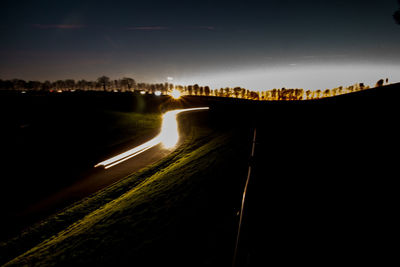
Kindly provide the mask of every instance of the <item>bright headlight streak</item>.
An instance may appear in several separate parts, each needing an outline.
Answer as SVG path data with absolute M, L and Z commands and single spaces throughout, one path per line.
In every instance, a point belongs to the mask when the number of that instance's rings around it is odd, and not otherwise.
M 157 144 L 146 147 L 146 148 L 135 153 L 130 155 L 129 156 L 112 163 L 112 164 L 107 165 L 103 168 L 108 169 L 123 162 L 136 156 L 137 155 L 138 155 L 150 149 L 156 145 L 160 143 L 157 143 Z
M 178 111 L 174 111 L 168 112 L 163 116 L 163 122 L 161 132 L 159 136 L 162 143 L 166 148 L 171 148 L 175 146 L 179 139 L 178 127 L 177 123 L 176 116 L 179 112 L 179 109 Z
M 143 144 L 111 158 L 101 162 L 95 165 L 96 168 L 102 166 L 106 169 L 108 169 L 123 162 L 136 156 L 146 151 L 159 144 L 163 144 L 167 148 L 171 148 L 175 146 L 178 142 L 179 138 L 178 126 L 176 116 L 181 113 L 185 112 L 203 110 L 208 110 L 208 107 L 203 107 L 199 108 L 195 108 L 183 109 L 175 110 L 167 112 L 163 115 L 163 120 L 162 124 L 161 131 L 156 137 L 147 142 Z

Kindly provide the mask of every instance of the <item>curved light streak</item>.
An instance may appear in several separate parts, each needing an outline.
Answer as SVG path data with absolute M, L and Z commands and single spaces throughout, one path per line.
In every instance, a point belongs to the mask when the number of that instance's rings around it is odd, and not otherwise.
M 134 148 L 113 157 L 103 161 L 95 165 L 95 167 L 99 167 L 103 166 L 106 170 L 117 165 L 142 153 L 146 151 L 159 144 L 163 144 L 167 148 L 171 148 L 175 146 L 178 142 L 179 138 L 178 126 L 176 116 L 181 113 L 185 112 L 203 110 L 208 110 L 208 107 L 203 107 L 197 108 L 182 109 L 170 111 L 166 112 L 163 116 L 161 131 L 156 137 Z

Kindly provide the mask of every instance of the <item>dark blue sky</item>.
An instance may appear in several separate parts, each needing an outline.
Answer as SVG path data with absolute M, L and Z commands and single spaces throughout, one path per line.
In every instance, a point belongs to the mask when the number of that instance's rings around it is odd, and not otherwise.
M 165 82 L 169 76 L 177 83 L 193 83 L 208 84 L 214 87 L 239 85 L 252 89 L 256 89 L 286 86 L 318 88 L 363 81 L 367 83 L 384 75 L 400 82 L 400 26 L 395 24 L 392 15 L 399 7 L 396 0 L 307 0 L 221 1 L 150 1 L 13 1 L 3 0 L 1 4 L 0 29 L 1 36 L 0 49 L 0 78 L 18 78 L 44 80 L 52 80 L 69 78 L 80 79 L 93 79 L 104 74 L 114 78 L 129 76 L 139 81 L 152 82 Z

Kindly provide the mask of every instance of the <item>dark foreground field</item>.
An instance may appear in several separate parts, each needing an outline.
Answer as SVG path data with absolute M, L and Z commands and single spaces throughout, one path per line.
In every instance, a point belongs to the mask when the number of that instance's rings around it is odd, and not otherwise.
M 34 222 L 38 217 L 34 214 L 30 217 L 18 215 L 27 210 L 29 206 L 73 184 L 85 176 L 102 157 L 123 148 L 128 144 L 140 143 L 155 135 L 159 129 L 161 121 L 160 110 L 157 110 L 166 99 L 154 99 L 143 96 L 101 94 L 89 92 L 56 94 L 40 93 L 0 92 L 0 118 L 1 122 L 0 145 L 2 149 L 1 158 L 1 167 L 0 207 L 5 218 L 2 222 L 4 226 L 0 231 L 0 239 L 9 236 L 28 224 Z M 42 213 L 47 215 L 55 209 Z M 153 103 L 153 108 L 145 103 Z
M 210 112 L 181 116 L 182 126 L 188 138 L 176 151 L 157 163 L 116 183 L 37 224 L 16 237 L 0 245 L 0 263 L 11 265 L 49 265 L 72 266 L 80 265 L 113 266 L 231 266 L 242 194 L 249 164 L 252 168 L 237 259 L 237 266 L 249 266 L 306 264 L 315 266 L 326 265 L 370 263 L 374 261 L 382 265 L 395 251 L 391 245 L 395 208 L 396 189 L 395 184 L 397 157 L 398 139 L 397 121 L 399 86 L 395 85 L 344 96 L 314 101 L 269 103 L 210 98 L 187 97 L 183 106 L 210 106 Z M 254 159 L 249 157 L 254 128 L 257 133 Z M 15 197 L 24 199 L 24 195 L 14 191 Z
M 400 91 L 400 87 L 396 85 L 389 87 L 328 99 L 304 103 L 277 104 L 263 107 L 264 120 L 257 120 L 257 141 L 254 160 L 252 161 L 253 173 L 249 186 L 240 254 L 238 261 L 243 266 L 258 266 L 267 265 L 282 266 L 303 264 L 312 266 L 369 264 L 384 265 L 394 259 L 395 249 L 392 243 L 395 226 L 395 214 L 398 191 L 395 186 L 398 174 L 398 158 L 396 154 L 399 147 L 399 131 L 397 125 L 399 110 L 398 102 Z

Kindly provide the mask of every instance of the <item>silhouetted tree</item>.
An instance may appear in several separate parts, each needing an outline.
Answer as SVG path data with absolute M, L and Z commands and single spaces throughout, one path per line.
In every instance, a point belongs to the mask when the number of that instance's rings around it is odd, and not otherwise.
M 57 90 L 64 90 L 65 88 L 65 81 L 61 80 L 57 80 L 57 81 L 53 83 L 53 88 L 55 88 Z
M 223 97 L 224 94 L 223 93 L 224 89 L 222 88 L 221 87 L 218 91 L 218 95 L 219 97 Z
M 65 88 L 71 90 L 75 88 L 75 81 L 72 79 L 68 79 L 64 81 Z
M 261 94 L 261 100 L 265 100 L 266 96 L 266 92 L 264 91 L 262 91 Z
M 231 95 L 231 89 L 227 87 L 223 90 L 225 91 L 225 95 L 223 96 L 227 97 L 230 97 Z
M 380 79 L 378 82 L 377 80 L 376 87 L 382 87 L 384 83 L 384 80 L 383 79 Z
M 87 86 L 89 90 L 96 90 L 96 85 L 98 84 L 94 81 L 89 81 L 88 83 L 87 81 Z
M 26 83 L 25 88 L 25 89 L 32 90 L 39 90 L 41 87 L 41 83 L 37 81 L 30 81 Z
M 241 98 L 243 98 L 243 100 L 246 96 L 246 89 L 242 88 L 241 91 Z
M 347 91 L 352 92 L 354 91 L 354 86 L 349 86 L 348 88 L 347 86 Z
M 277 97 L 278 93 L 277 89 L 273 89 L 271 92 L 271 96 L 273 100 L 277 100 Z
M 167 82 L 163 84 L 161 88 L 161 91 L 165 94 L 166 94 L 169 88 L 170 84 Z
M 11 81 L 13 85 L 13 89 L 16 90 L 21 90 L 25 89 L 26 83 L 24 80 L 18 79 L 14 79 Z
M 77 89 L 82 90 L 83 90 L 87 89 L 88 85 L 88 82 L 85 80 L 79 80 L 77 83 Z
M 295 92 L 295 96 L 296 100 L 301 100 L 303 99 L 304 91 L 303 89 L 296 89 Z
M 135 90 L 136 85 L 136 81 L 133 79 L 128 77 L 124 77 L 122 80 L 123 83 L 125 84 L 129 91 Z
M 51 82 L 47 80 L 41 84 L 41 90 L 45 91 L 49 91 L 51 88 Z
M 191 95 L 193 94 L 193 86 L 191 85 L 189 85 L 187 89 L 188 90 L 188 94 Z
M 251 91 L 250 94 L 250 98 L 254 100 L 259 100 L 259 96 L 258 92 Z
M 12 81 L 8 80 L 0 80 L 0 89 L 5 90 L 11 90 L 13 89 L 13 85 Z
M 197 84 L 196 83 L 193 87 L 194 94 L 197 95 L 198 95 L 199 91 L 199 85 Z
M 97 79 L 98 82 L 102 87 L 104 91 L 107 91 L 107 88 L 109 84 L 110 80 L 110 78 L 106 76 L 102 76 Z
M 204 92 L 206 96 L 209 96 L 210 94 L 210 90 L 209 86 L 205 86 L 204 88 Z
M 154 94 L 156 90 L 157 86 L 153 84 L 151 84 L 150 87 L 150 92 Z
M 240 93 L 241 93 L 241 88 L 239 87 L 235 87 L 233 90 L 235 97 L 238 98 Z
M 311 92 L 312 91 L 308 90 L 307 89 L 306 94 L 307 99 L 309 99 L 311 94 Z

